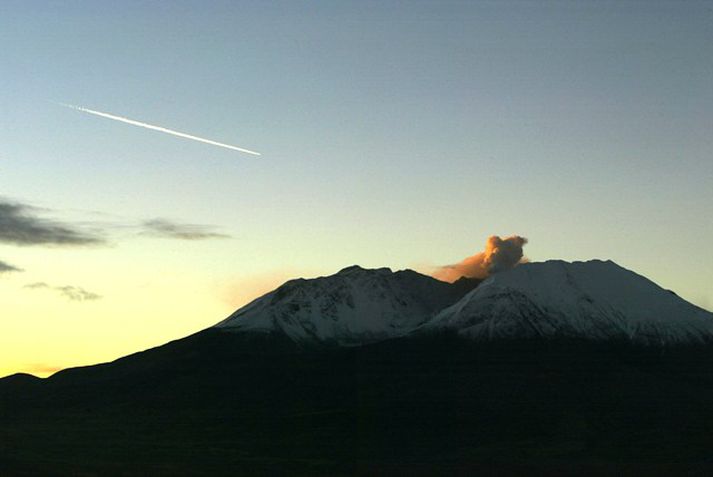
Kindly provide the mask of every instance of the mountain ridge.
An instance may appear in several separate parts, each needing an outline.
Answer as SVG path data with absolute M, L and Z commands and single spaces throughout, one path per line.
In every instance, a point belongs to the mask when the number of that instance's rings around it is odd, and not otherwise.
M 292 280 L 241 308 L 214 326 L 229 332 L 281 332 L 297 343 L 331 343 L 341 346 L 356 346 L 409 335 L 448 329 L 473 340 L 525 338 L 574 338 L 630 340 L 649 345 L 666 345 L 675 342 L 713 342 L 713 314 L 687 302 L 671 291 L 663 289 L 650 280 L 607 260 L 568 262 L 560 260 L 550 260 L 543 262 L 526 263 L 483 280 L 462 278 L 454 283 L 443 282 L 411 270 L 392 272 L 389 268 L 367 269 L 354 265 L 329 276 Z
M 407 269 L 395 272 L 388 268 L 366 269 L 354 264 L 332 275 L 310 279 L 293 279 L 244 306 L 213 327 L 232 332 L 279 332 L 289 336 L 294 342 L 333 343 L 343 346 L 361 345 L 401 336 L 423 324 L 437 312 L 461 298 L 464 294 L 477 285 L 480 281 L 468 279 L 452 284 Z

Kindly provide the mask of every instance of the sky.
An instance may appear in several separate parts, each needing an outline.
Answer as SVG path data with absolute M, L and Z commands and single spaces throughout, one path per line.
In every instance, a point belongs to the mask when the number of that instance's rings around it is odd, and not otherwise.
M 0 1 L 0 214 L 0 376 L 22 371 L 45 376 L 58 369 L 106 361 L 182 337 L 215 324 L 243 304 L 292 277 L 327 275 L 351 264 L 428 272 L 481 250 L 490 234 L 527 236 L 525 252 L 530 261 L 611 259 L 706 309 L 713 306 L 713 2 L 452 2 L 444 1 L 274 2 L 16 1 Z M 256 156 L 133 126 L 58 105 L 73 104 L 258 152 Z

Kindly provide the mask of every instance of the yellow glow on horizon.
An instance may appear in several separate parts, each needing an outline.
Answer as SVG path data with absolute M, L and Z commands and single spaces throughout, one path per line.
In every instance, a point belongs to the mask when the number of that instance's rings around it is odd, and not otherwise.
M 0 248 L 2 252 L 27 271 L 0 276 L 0 300 L 2 307 L 0 342 L 0 377 L 22 372 L 44 377 L 64 368 L 91 365 L 109 361 L 184 337 L 207 328 L 224 319 L 237 308 L 270 291 L 291 278 L 310 275 L 304 271 L 286 267 L 270 272 L 257 268 L 247 257 L 235 252 L 233 241 L 217 241 L 208 243 L 176 242 L 145 239 L 125 242 L 120 247 L 99 249 L 74 249 Z M 100 295 L 102 299 L 79 302 L 70 300 L 50 288 L 27 289 L 26 284 L 40 281 L 56 286 L 79 286 Z M 234 261 L 227 261 L 222 257 L 234 257 Z
M 0 282 L 0 300 L 3 304 L 0 340 L 0 376 L 22 372 L 45 376 L 62 368 L 105 362 L 191 334 L 218 322 L 233 310 L 222 301 L 210 277 L 200 273 L 184 273 L 180 270 L 153 269 L 137 260 L 130 265 L 109 260 L 97 261 L 91 250 L 64 252 L 57 258 L 42 263 L 41 257 L 32 261 L 32 251 L 23 251 L 26 255 L 18 259 L 28 271 L 3 277 Z M 54 290 L 45 288 L 27 289 L 25 284 L 43 280 L 54 286 L 74 285 L 102 295 L 101 299 L 81 302 L 69 300 Z M 42 270 L 38 274 L 29 270 Z M 39 256 L 48 254 L 34 252 Z

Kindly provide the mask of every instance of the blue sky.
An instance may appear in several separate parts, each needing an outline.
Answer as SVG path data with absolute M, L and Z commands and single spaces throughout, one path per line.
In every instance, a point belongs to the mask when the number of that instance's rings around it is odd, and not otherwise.
M 708 249 L 713 233 L 713 4 L 707 2 L 5 2 L 0 4 L 2 82 L 0 88 L 0 196 L 45 209 L 48 217 L 75 223 L 106 222 L 127 224 L 159 218 L 213 226 L 231 239 L 192 242 L 138 238 L 125 231 L 111 239 L 111 246 L 82 249 L 0 246 L 0 258 L 26 270 L 0 280 L 0 295 L 14 296 L 11 316 L 3 313 L 0 332 L 21 343 L 36 329 L 16 323 L 39 323 L 44 309 L 29 307 L 40 295 L 16 290 L 28 281 L 64 282 L 96 289 L 104 298 L 92 304 L 65 303 L 50 295 L 46 306 L 61 314 L 102 316 L 92 340 L 121 320 L 128 336 L 106 355 L 89 350 L 71 363 L 102 358 L 172 339 L 218 321 L 251 293 L 225 300 L 226 288 L 250 289 L 250 282 L 269 286 L 287 276 L 331 273 L 349 264 L 426 270 L 477 252 L 490 234 L 522 234 L 531 240 L 525 251 L 531 260 L 610 258 L 709 309 L 713 306 L 713 256 Z M 51 101 L 76 104 L 262 152 L 257 158 L 64 109 Z M 112 295 L 135 301 L 135 321 L 119 317 Z M 134 338 L 148 319 L 159 323 L 139 344 Z M 137 282 L 155 284 L 157 291 L 132 293 Z M 172 322 L 152 316 L 169 306 Z M 87 326 L 79 317 L 71 326 Z

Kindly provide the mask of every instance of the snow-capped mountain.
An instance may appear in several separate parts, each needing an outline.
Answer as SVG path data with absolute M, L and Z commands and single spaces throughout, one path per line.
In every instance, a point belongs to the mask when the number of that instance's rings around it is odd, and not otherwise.
M 353 266 L 344 269 L 334 275 L 312 279 L 296 279 L 287 282 L 275 290 L 255 300 L 237 311 L 214 327 L 233 332 L 283 333 L 297 343 L 332 343 L 345 346 L 364 344 L 400 336 L 413 330 L 424 323 L 442 309 L 455 302 L 476 285 L 477 281 L 466 280 L 451 284 L 408 270 L 393 272 L 389 268 L 369 269 Z
M 490 340 L 516 338 L 582 338 L 596 340 L 624 340 L 647 344 L 701 343 L 713 341 L 713 314 L 691 304 L 670 291 L 663 289 L 651 281 L 610 261 L 567 262 L 555 260 L 541 263 L 528 263 L 490 277 L 456 303 L 445 309 L 418 330 L 422 332 L 452 330 L 462 336 L 478 340 Z
M 554 260 L 540 263 L 528 263 L 494 275 L 478 285 L 478 281 L 465 279 L 451 284 L 409 270 L 394 272 L 387 268 L 369 269 L 353 266 L 327 277 L 292 280 L 243 307 L 214 327 L 218 329 L 238 333 L 278 333 L 297 343 L 325 343 L 347 346 L 361 345 L 415 333 L 420 335 L 447 330 L 475 340 L 527 338 L 582 338 L 592 340 L 622 340 L 655 345 L 661 344 L 713 342 L 713 314 L 691 304 L 647 279 L 610 261 L 567 262 Z

